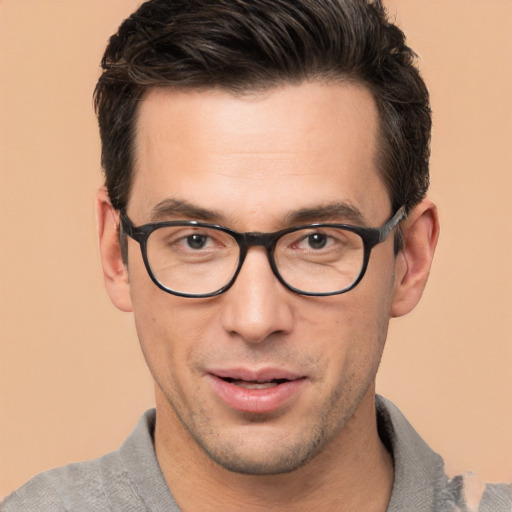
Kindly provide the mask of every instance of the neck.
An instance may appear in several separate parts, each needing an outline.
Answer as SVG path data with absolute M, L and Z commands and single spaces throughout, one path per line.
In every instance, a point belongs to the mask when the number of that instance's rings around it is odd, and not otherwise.
M 363 399 L 350 419 L 339 434 L 323 451 L 302 467 L 289 473 L 273 475 L 247 475 L 231 472 L 212 461 L 194 441 L 176 416 L 161 392 L 157 389 L 157 419 L 155 431 L 155 444 L 157 457 L 165 479 L 175 499 L 183 512 L 211 512 L 221 510 L 225 512 L 238 512 L 242 504 L 245 512 L 277 511 L 281 512 L 315 510 L 343 512 L 343 511 L 364 510 L 368 512 L 385 512 L 390 498 L 393 481 L 393 467 L 391 457 L 381 442 L 377 431 L 373 387 Z

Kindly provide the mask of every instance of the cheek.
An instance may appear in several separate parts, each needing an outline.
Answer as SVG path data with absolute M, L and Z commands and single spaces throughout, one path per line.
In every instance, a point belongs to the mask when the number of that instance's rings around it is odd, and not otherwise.
M 370 277 L 365 284 L 364 279 L 357 287 L 346 294 L 317 301 L 317 307 L 309 308 L 308 315 L 301 318 L 305 325 L 309 324 L 310 340 L 323 355 L 332 379 L 352 380 L 350 375 L 365 375 L 375 371 L 379 363 L 387 333 L 390 314 L 393 276 L 389 273 L 381 276 L 377 282 L 370 273 L 365 278 Z
M 176 310 L 173 306 L 173 297 L 158 288 L 150 279 L 143 265 L 131 263 L 129 268 L 130 282 L 130 289 L 136 329 L 142 351 L 153 377 L 158 381 L 163 378 L 168 379 L 164 375 L 169 372 L 172 362 L 177 358 L 176 351 L 180 345 L 174 340 L 179 337 L 180 326 L 176 324 Z
M 167 387 L 170 383 L 180 379 L 184 379 L 189 371 L 193 367 L 194 356 L 206 339 L 212 338 L 207 334 L 214 323 L 212 308 L 195 300 L 178 297 L 167 293 L 157 287 L 150 279 L 142 268 L 143 273 L 135 269 L 131 275 L 131 291 L 136 329 L 143 353 L 154 379 L 162 386 Z

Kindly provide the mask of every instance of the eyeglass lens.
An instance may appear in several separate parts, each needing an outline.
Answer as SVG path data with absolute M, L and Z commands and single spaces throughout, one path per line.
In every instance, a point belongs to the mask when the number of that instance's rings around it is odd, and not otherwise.
M 222 288 L 230 282 L 236 271 L 239 263 L 240 249 L 235 239 L 228 233 L 214 228 L 191 226 L 166 226 L 154 230 L 148 238 L 146 247 L 148 263 L 155 278 L 164 288 L 178 293 L 202 295 L 212 293 Z M 295 289 L 310 293 L 328 293 L 346 289 L 356 281 L 360 274 L 364 259 L 364 244 L 360 236 L 350 231 L 338 228 L 321 227 L 300 229 L 286 234 L 279 239 L 275 247 L 274 258 L 277 269 L 283 280 Z

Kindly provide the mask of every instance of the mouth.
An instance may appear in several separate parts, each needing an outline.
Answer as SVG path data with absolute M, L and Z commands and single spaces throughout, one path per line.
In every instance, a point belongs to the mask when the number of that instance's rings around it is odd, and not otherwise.
M 288 405 L 298 398 L 305 388 L 308 381 L 307 377 L 296 374 L 280 369 L 266 369 L 258 371 L 253 371 L 242 369 L 235 370 L 217 370 L 210 372 L 208 377 L 214 392 L 221 401 L 231 409 L 239 411 L 259 414 L 273 412 Z
M 289 379 L 273 379 L 269 381 L 248 381 L 240 379 L 236 379 L 228 377 L 224 378 L 220 377 L 223 381 L 245 389 L 267 389 L 272 388 L 290 381 Z

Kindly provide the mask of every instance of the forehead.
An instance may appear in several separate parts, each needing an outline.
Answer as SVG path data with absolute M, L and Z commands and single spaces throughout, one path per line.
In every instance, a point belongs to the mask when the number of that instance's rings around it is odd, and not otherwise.
M 237 216 L 260 222 L 263 217 L 280 218 L 292 209 L 308 208 L 334 202 L 346 202 L 367 213 L 369 219 L 376 211 L 376 203 L 387 203 L 387 194 L 378 173 L 375 160 L 378 125 L 378 115 L 372 96 L 365 87 L 346 83 L 305 83 L 300 85 L 288 85 L 263 92 L 239 96 L 221 90 L 183 91 L 161 88 L 150 90 L 142 101 L 136 127 L 135 166 L 129 208 L 138 212 L 140 221 L 146 221 L 148 213 L 160 202 L 169 199 L 183 200 L 204 208 L 225 213 L 228 218 Z

